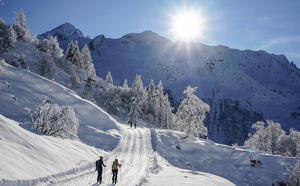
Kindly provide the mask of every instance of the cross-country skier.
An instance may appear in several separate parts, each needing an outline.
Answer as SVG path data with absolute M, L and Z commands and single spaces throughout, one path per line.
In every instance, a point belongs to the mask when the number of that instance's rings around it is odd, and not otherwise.
M 113 174 L 112 179 L 112 183 L 115 184 L 116 184 L 117 180 L 118 170 L 118 168 L 121 168 L 121 164 L 118 163 L 118 159 L 115 159 L 115 160 L 112 165 L 112 172 Z
M 101 185 L 102 179 L 102 173 L 103 171 L 102 166 L 106 167 L 106 166 L 103 162 L 103 158 L 104 157 L 100 156 L 100 159 L 96 161 L 96 170 L 95 171 L 99 170 L 98 171 L 97 181 L 97 185 L 99 182 Z

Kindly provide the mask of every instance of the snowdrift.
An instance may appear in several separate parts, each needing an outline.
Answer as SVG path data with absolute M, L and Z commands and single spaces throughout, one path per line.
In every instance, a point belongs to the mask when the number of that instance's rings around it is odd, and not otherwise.
M 161 157 L 167 160 L 172 166 L 176 167 L 194 172 L 198 171 L 212 174 L 224 178 L 237 185 L 272 185 L 277 178 L 281 178 L 282 174 L 286 171 L 286 168 L 295 164 L 296 160 L 300 158 L 292 158 L 261 154 L 260 159 L 264 164 L 253 168 L 249 161 L 249 155 L 254 151 L 218 144 L 208 140 L 202 140 L 194 138 L 195 137 L 183 138 L 187 135 L 183 133 L 174 131 L 159 129 L 151 130 L 152 144 L 153 148 L 158 154 L 158 158 Z M 152 176 L 155 178 L 158 176 Z
M 25 70 L 15 68 L 0 60 L 0 133 L 0 180 L 35 179 L 51 175 L 67 174 L 65 172 L 74 173 L 74 167 L 83 168 L 89 168 L 91 164 L 101 154 L 105 155 L 107 151 L 111 151 L 118 145 L 120 137 L 119 130 L 114 119 L 100 108 L 94 104 L 77 96 L 74 92 L 54 82 Z M 24 109 L 26 107 L 34 110 L 40 103 L 44 96 L 46 96 L 59 105 L 68 105 L 73 107 L 80 124 L 78 131 L 78 139 L 72 140 L 66 140 L 43 135 L 33 131 L 25 123 L 29 120 L 28 115 Z

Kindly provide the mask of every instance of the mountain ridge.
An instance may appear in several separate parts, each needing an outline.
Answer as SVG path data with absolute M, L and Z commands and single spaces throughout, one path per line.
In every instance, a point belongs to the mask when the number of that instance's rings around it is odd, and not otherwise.
M 185 87 L 189 85 L 198 87 L 196 95 L 202 99 L 210 99 L 211 106 L 218 105 L 227 105 L 230 101 L 239 105 L 228 110 L 221 109 L 216 109 L 216 113 L 209 113 L 218 118 L 209 121 L 227 121 L 227 124 L 235 125 L 239 122 L 242 127 L 241 131 L 243 138 L 247 137 L 247 132 L 251 131 L 251 124 L 255 122 L 251 117 L 255 113 L 262 114 L 263 118 L 273 120 L 281 123 L 282 127 L 286 130 L 293 127 L 299 130 L 300 114 L 300 70 L 283 55 L 270 54 L 265 51 L 240 50 L 221 45 L 215 46 L 210 46 L 200 43 L 173 42 L 151 31 L 146 31 L 141 33 L 134 33 L 126 34 L 122 37 L 117 39 L 106 38 L 104 35 L 99 35 L 92 39 L 85 37 L 70 36 L 62 40 L 58 39 L 61 48 L 65 50 L 68 44 L 72 40 L 77 40 L 80 47 L 87 44 L 90 48 L 97 75 L 104 79 L 109 70 L 114 78 L 115 85 L 121 85 L 123 80 L 127 78 L 129 82 L 133 82 L 136 74 L 141 74 L 145 85 L 152 79 L 157 83 L 161 79 L 164 86 L 176 101 L 180 102 L 184 96 L 182 93 Z M 219 122 L 215 123 L 208 123 L 205 125 L 218 129 L 227 130 L 225 124 Z M 58 36 L 62 30 L 58 27 L 51 32 L 45 32 L 49 35 Z M 38 36 L 40 39 L 45 38 L 45 33 Z M 241 115 L 249 112 L 253 114 Z

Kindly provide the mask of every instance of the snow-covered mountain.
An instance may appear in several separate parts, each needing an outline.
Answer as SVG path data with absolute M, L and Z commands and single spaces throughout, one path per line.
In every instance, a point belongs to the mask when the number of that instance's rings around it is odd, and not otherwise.
M 131 129 L 128 125 L 120 123 L 93 103 L 80 97 L 73 91 L 53 81 L 33 73 L 28 70 L 11 66 L 4 61 L 0 60 L 0 158 L 0 185 L 81 185 L 94 185 L 96 178 L 94 161 L 103 154 L 105 164 L 109 167 L 116 157 L 122 165 L 120 172 L 118 185 L 216 185 L 230 186 L 235 185 L 270 185 L 281 179 L 287 167 L 291 167 L 300 158 L 289 158 L 262 154 L 257 157 L 264 164 L 252 168 L 249 162 L 252 150 L 246 150 L 219 144 L 209 141 L 192 137 L 186 138 L 186 134 L 170 130 L 150 129 L 142 120 L 136 129 Z M 78 136 L 74 139 L 63 139 L 45 135 L 35 131 L 26 123 L 28 116 L 24 108 L 35 109 L 40 103 L 45 95 L 58 105 L 68 105 L 73 107 L 79 120 Z M 111 182 L 111 170 L 104 168 L 103 181 L 106 184 Z M 227 100 L 223 106 L 234 109 L 236 102 Z
M 269 119 L 280 122 L 285 130 L 293 127 L 299 130 L 300 114 L 300 71 L 294 64 L 289 62 L 283 55 L 270 54 L 264 51 L 239 50 L 229 48 L 225 46 L 209 46 L 199 43 L 173 42 L 151 31 L 140 33 L 127 34 L 118 39 L 112 39 L 99 35 L 92 39 L 83 36 L 81 32 L 70 24 L 66 23 L 37 37 L 41 39 L 49 37 L 50 35 L 57 36 L 61 48 L 66 49 L 68 43 L 72 40 L 78 40 L 79 46 L 88 45 L 91 51 L 97 75 L 104 78 L 109 70 L 114 78 L 115 84 L 121 84 L 126 77 L 132 82 L 136 74 L 141 74 L 145 85 L 152 79 L 157 83 L 160 79 L 176 103 L 183 98 L 183 90 L 188 85 L 199 87 L 196 94 L 210 104 L 212 111 L 207 118 L 206 123 L 209 129 L 209 137 L 218 142 L 229 144 L 237 141 L 242 143 L 250 130 L 250 125 L 258 120 Z

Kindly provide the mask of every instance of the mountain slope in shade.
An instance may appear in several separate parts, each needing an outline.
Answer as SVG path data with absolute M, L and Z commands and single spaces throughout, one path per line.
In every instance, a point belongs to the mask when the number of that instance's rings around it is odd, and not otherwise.
M 161 79 L 165 88 L 171 92 L 173 98 L 178 102 L 184 98 L 183 91 L 187 85 L 195 86 L 199 87 L 196 93 L 200 98 L 209 100 L 211 106 L 219 105 L 213 114 L 211 111 L 210 116 L 216 119 L 209 119 L 207 125 L 218 130 L 226 130 L 228 125 L 236 125 L 240 123 L 245 126 L 238 130 L 244 131 L 241 137 L 246 138 L 253 122 L 263 119 L 269 119 L 280 122 L 285 130 L 293 127 L 299 130 L 300 114 L 300 71 L 294 64 L 289 62 L 283 55 L 278 55 L 270 54 L 264 51 L 239 50 L 229 48 L 225 46 L 209 46 L 199 43 L 195 43 L 173 42 L 150 31 L 139 33 L 126 34 L 122 38 L 116 39 L 105 38 L 102 34 L 92 39 L 83 36 L 73 35 L 59 39 L 60 34 L 64 33 L 60 26 L 45 34 L 37 36 L 41 38 L 51 35 L 57 36 L 61 47 L 65 50 L 69 41 L 74 40 L 78 40 L 80 47 L 87 43 L 91 51 L 97 75 L 104 78 L 109 70 L 112 74 L 115 84 L 121 84 L 126 77 L 132 83 L 136 74 L 141 74 L 145 85 L 153 78 L 156 83 Z M 235 102 L 230 111 L 223 108 L 224 103 Z M 248 111 L 249 114 L 239 115 Z M 221 138 L 218 142 L 225 142 Z M 226 125 L 221 121 L 226 121 Z

